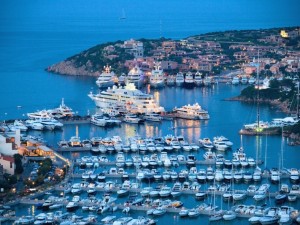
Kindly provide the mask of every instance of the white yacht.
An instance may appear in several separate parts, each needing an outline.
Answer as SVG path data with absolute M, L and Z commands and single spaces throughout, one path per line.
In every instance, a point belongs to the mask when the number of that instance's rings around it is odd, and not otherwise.
M 106 90 L 102 91 L 98 94 L 94 94 L 90 93 L 88 96 L 94 101 L 97 107 L 104 108 L 112 108 L 116 106 L 121 107 L 129 112 L 134 113 L 149 113 L 151 112 L 160 113 L 165 111 L 163 107 L 160 107 L 156 101 L 154 100 L 153 95 L 148 94 L 144 93 L 136 88 L 134 84 L 128 83 L 124 88 L 122 87 L 117 88 L 115 85 L 113 88 L 109 88 Z
M 237 85 L 240 84 L 240 80 L 238 76 L 237 76 L 233 77 L 233 78 L 231 82 L 233 85 Z
M 42 111 L 38 111 L 31 113 L 27 113 L 28 118 L 33 120 L 36 119 L 42 119 L 47 118 L 45 119 L 50 119 L 51 117 L 48 112 L 47 110 L 40 110 Z
M 222 141 L 223 142 L 230 148 L 232 147 L 233 143 L 227 138 L 223 136 L 217 136 L 213 138 L 214 142 Z
M 74 114 L 74 113 L 71 108 L 65 105 L 64 103 L 64 99 L 62 99 L 62 101 L 59 107 L 52 109 L 46 110 L 46 109 L 38 111 L 31 113 L 27 113 L 27 115 L 29 118 L 30 119 L 47 119 L 56 118 L 56 119 L 68 117 L 72 117 Z
M 196 86 L 201 86 L 203 84 L 202 81 L 202 75 L 198 70 L 195 74 L 194 78 L 194 82 Z
M 190 88 L 194 87 L 194 83 L 193 74 L 191 72 L 187 72 L 185 76 L 184 83 L 185 81 L 185 86 L 189 88 Z
M 36 121 L 42 124 L 42 126 L 43 124 L 45 128 L 49 130 L 59 129 L 63 127 L 63 124 L 57 120 L 53 118 L 45 118 L 43 119 L 37 119 Z
M 125 73 L 122 73 L 118 78 L 118 84 L 124 86 L 126 82 L 127 78 L 125 77 L 127 77 Z
M 150 86 L 153 88 L 160 88 L 164 86 L 164 76 L 163 71 L 160 66 L 159 64 L 155 64 L 154 67 L 155 68 L 151 71 L 150 82 Z
M 162 121 L 162 117 L 158 114 L 154 113 L 146 113 L 143 118 L 145 119 L 143 120 L 155 122 L 160 122 Z
M 201 106 L 197 103 L 196 103 L 192 105 L 189 104 L 179 108 L 174 107 L 173 111 L 176 115 L 176 117 L 186 119 L 202 120 L 206 120 L 209 119 L 209 115 L 207 111 L 203 110 Z
M 74 116 L 74 113 L 70 107 L 66 106 L 64 102 L 64 98 L 62 98 L 62 101 L 60 105 L 59 106 L 59 107 L 52 109 L 48 110 L 48 115 L 49 113 L 50 117 L 59 119 L 60 118 L 70 117 Z
M 176 81 L 176 77 L 172 75 L 168 75 L 167 80 L 167 85 L 170 86 L 174 86 L 176 82 L 175 79 Z
M 206 149 L 210 149 L 214 148 L 213 142 L 209 139 L 211 138 L 202 138 L 204 139 L 199 139 L 199 142 L 200 146 Z
M 81 142 L 80 137 L 76 136 L 72 136 L 69 141 L 68 143 L 70 147 L 82 147 L 82 143 Z
M 40 131 L 44 129 L 44 125 L 39 122 L 35 120 L 26 120 L 25 123 L 27 127 L 34 130 L 38 130 Z
M 205 86 L 211 86 L 213 83 L 213 79 L 210 77 L 206 76 L 203 80 L 204 87 Z
M 124 120 L 124 122 L 136 124 L 140 123 L 143 121 L 138 117 L 136 116 L 138 115 L 132 114 L 126 114 Z
M 180 72 L 176 74 L 175 83 L 176 81 L 176 86 L 183 86 L 184 82 L 184 76 L 182 72 Z
M 107 124 L 107 119 L 104 117 L 102 117 L 104 116 L 99 114 L 95 114 L 91 116 L 91 123 L 97 126 L 105 127 Z
M 9 129 L 12 131 L 20 130 L 21 132 L 25 132 L 29 129 L 28 128 L 23 122 L 24 121 L 19 120 L 15 120 L 13 123 L 8 125 Z
M 256 80 L 254 77 L 250 77 L 248 81 L 249 84 L 251 85 L 255 84 Z
M 247 76 L 242 76 L 241 83 L 241 84 L 246 85 L 244 84 L 248 84 L 248 80 Z
M 110 87 L 114 85 L 114 83 L 113 79 L 115 76 L 114 72 L 111 71 L 111 67 L 107 65 L 108 66 L 105 66 L 103 71 L 98 78 L 96 82 L 96 83 L 99 88 L 105 88 Z
M 137 87 L 139 87 L 143 84 L 144 74 L 142 70 L 136 65 L 135 67 L 134 67 L 130 70 L 126 79 L 126 82 L 130 83 L 134 83 Z

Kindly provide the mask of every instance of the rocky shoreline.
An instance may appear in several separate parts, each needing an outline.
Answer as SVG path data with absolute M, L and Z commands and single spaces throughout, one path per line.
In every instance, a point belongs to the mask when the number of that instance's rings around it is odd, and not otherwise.
M 89 66 L 83 65 L 78 67 L 73 60 L 67 61 L 69 60 L 65 60 L 63 61 L 52 65 L 47 68 L 46 69 L 47 72 L 49 72 L 62 75 L 81 76 L 91 76 L 96 77 L 100 76 L 100 72 L 98 71 L 93 71 L 93 69 L 88 67 Z
M 276 100 L 264 99 L 260 99 L 258 103 L 267 104 L 283 112 L 289 114 L 293 114 L 297 112 L 290 111 L 288 101 L 280 102 L 282 101 Z M 251 103 L 256 103 L 256 100 L 254 100 L 251 98 L 246 98 L 239 96 L 235 97 L 225 99 L 225 101 L 237 101 Z

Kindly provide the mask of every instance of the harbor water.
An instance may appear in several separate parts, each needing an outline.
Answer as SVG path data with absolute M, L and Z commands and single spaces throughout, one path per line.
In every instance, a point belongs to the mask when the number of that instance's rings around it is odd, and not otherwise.
M 111 1 L 49 1 L 38 2 L 31 0 L 25 1 L 5 0 L 1 3 L 0 24 L 0 60 L 1 64 L 0 75 L 0 121 L 12 119 L 25 119 L 28 112 L 57 107 L 62 99 L 79 115 L 93 114 L 97 108 L 87 95 L 91 91 L 97 92 L 96 78 L 88 77 L 74 77 L 49 74 L 43 70 L 48 66 L 97 44 L 109 41 L 126 40 L 132 38 L 156 38 L 163 37 L 178 39 L 197 34 L 216 31 L 267 28 L 299 25 L 300 20 L 296 0 L 284 1 L 242 1 L 237 5 L 235 1 L 187 1 L 182 6 L 182 1 L 140 1 L 134 0 L 119 1 L 115 0 Z M 109 137 L 118 135 L 124 140 L 137 134 L 143 137 L 164 136 L 168 134 L 181 135 L 190 143 L 197 143 L 200 138 L 224 135 L 234 143 L 233 148 L 225 153 L 225 157 L 231 159 L 233 151 L 242 146 L 248 156 L 264 161 L 260 168 L 279 168 L 282 154 L 282 167 L 299 169 L 300 147 L 287 145 L 287 139 L 280 136 L 245 136 L 237 134 L 244 124 L 254 122 L 256 118 L 256 106 L 252 104 L 225 100 L 231 97 L 237 96 L 245 86 L 236 86 L 220 83 L 211 87 L 187 89 L 176 87 L 166 87 L 160 90 L 151 90 L 148 86 L 141 90 L 153 94 L 158 103 L 169 111 L 176 107 L 197 102 L 211 115 L 209 121 L 176 120 L 159 123 L 147 122 L 141 125 L 123 124 L 119 127 L 109 128 L 101 128 L 87 123 L 77 125 L 81 140 L 93 137 Z M 66 124 L 61 131 L 29 131 L 28 134 L 42 137 L 51 146 L 57 149 L 57 141 L 68 140 L 76 134 L 76 124 Z M 180 218 L 176 213 L 170 213 L 157 218 L 157 224 L 171 223 L 176 225 L 181 224 L 209 224 L 208 216 L 201 216 L 196 219 Z M 274 118 L 287 116 L 287 115 L 267 105 L 261 105 L 260 110 L 262 120 L 269 121 Z M 42 212 L 32 205 L 17 205 L 16 216 L 35 215 Z M 191 208 L 202 203 L 190 195 L 182 195 L 180 199 L 186 208 Z M 249 224 L 247 219 L 238 218 L 229 222 L 221 221 L 217 224 Z M 233 205 L 224 203 L 218 195 L 215 202 L 225 210 Z M 201 149 L 197 152 L 192 152 L 202 161 L 205 150 Z M 130 215 L 136 217 L 147 214 L 143 211 L 131 211 Z M 249 198 L 241 203 L 259 205 Z M 299 203 L 286 203 L 300 210 Z M 247 184 L 240 184 L 235 188 L 246 189 Z M 271 185 L 271 191 L 278 191 L 278 185 Z M 126 14 L 126 19 L 119 20 L 123 10 Z M 267 205 L 273 205 L 274 199 L 265 201 Z M 77 153 L 77 158 L 90 153 Z M 204 201 L 209 204 L 212 200 L 211 196 Z M 203 184 L 201 189 L 206 189 L 210 184 Z M 62 153 L 68 157 L 75 157 L 68 153 Z M 78 209 L 79 214 L 88 214 Z M 124 215 L 118 211 L 119 216 Z M 283 148 L 280 147 L 283 140 Z

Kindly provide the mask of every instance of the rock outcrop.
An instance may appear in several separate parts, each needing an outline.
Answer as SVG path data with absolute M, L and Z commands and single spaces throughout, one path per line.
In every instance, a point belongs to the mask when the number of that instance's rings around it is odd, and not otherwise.
M 79 67 L 75 64 L 74 60 L 69 61 L 67 60 L 52 65 L 47 68 L 47 71 L 50 72 L 58 74 L 66 75 L 79 76 L 94 76 L 96 77 L 100 75 L 99 71 L 94 71 L 90 69 L 85 65 L 79 66 Z

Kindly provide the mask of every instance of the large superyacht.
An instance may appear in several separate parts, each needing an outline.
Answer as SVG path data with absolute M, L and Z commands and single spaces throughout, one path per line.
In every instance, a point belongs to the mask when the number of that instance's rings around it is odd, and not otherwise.
M 136 88 L 133 83 L 127 83 L 125 87 L 118 87 L 114 86 L 106 90 L 102 91 L 98 94 L 89 93 L 88 95 L 95 103 L 97 107 L 104 108 L 112 108 L 121 107 L 131 113 L 149 113 L 153 112 L 156 113 L 160 113 L 165 111 L 163 107 L 159 106 L 159 105 L 155 100 L 152 95 L 144 93 Z

